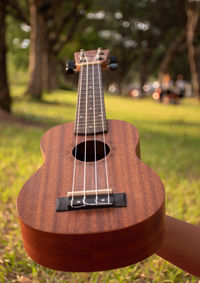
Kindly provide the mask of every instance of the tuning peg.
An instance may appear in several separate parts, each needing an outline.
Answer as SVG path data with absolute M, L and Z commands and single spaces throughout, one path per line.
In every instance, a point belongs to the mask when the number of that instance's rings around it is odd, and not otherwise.
M 117 69 L 118 65 L 117 63 L 113 63 L 109 65 L 110 70 L 114 71 L 115 70 Z
M 117 57 L 116 56 L 112 56 L 109 58 L 109 62 L 110 64 L 114 63 L 118 63 Z
M 74 72 L 75 67 L 76 69 L 75 62 L 73 60 L 69 60 L 66 64 L 66 68 L 67 74 L 73 74 Z
M 104 53 L 102 49 L 102 47 L 100 47 L 97 49 L 98 55 L 103 55 Z
M 97 55 L 96 60 L 100 60 L 99 61 L 103 60 L 103 57 L 101 55 Z

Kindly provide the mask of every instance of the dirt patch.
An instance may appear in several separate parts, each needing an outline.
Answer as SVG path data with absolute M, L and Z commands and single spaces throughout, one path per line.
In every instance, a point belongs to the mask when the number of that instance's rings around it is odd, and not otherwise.
M 28 121 L 26 120 L 9 113 L 1 109 L 0 110 L 0 125 L 7 124 L 11 124 L 16 125 L 25 126 L 29 127 L 30 126 L 42 128 L 48 128 L 48 126 L 44 123 L 38 122 L 34 122 Z

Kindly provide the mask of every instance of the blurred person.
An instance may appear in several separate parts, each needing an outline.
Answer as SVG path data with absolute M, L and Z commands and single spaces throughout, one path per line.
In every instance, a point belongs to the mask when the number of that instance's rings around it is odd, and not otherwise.
M 169 95 L 171 92 L 172 87 L 173 89 L 173 83 L 171 79 L 169 74 L 164 74 L 162 78 L 161 85 L 160 101 L 161 103 L 163 100 L 163 96 L 165 95 Z
M 177 77 L 177 79 L 175 83 L 175 87 L 177 95 L 181 98 L 183 98 L 185 95 L 186 82 L 185 81 L 183 75 L 179 74 Z

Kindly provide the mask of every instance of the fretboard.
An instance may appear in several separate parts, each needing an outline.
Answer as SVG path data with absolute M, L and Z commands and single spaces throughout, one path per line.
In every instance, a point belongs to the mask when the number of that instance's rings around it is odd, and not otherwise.
M 87 65 L 82 65 L 79 76 L 79 81 L 78 96 L 76 114 L 75 127 L 74 132 L 81 135 L 86 134 L 91 134 L 103 132 L 107 132 L 107 126 L 105 110 L 104 95 L 102 79 L 102 75 L 101 66 L 98 64 L 91 64 Z

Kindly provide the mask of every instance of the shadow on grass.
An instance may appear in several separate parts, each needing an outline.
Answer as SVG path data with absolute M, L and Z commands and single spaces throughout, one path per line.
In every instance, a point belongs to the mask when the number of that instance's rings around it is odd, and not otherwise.
M 69 108 L 74 108 L 76 104 L 74 101 L 74 103 L 66 102 L 68 103 L 64 102 L 60 102 L 55 100 L 51 101 L 47 100 L 42 100 L 36 101 L 38 100 L 32 100 L 34 103 L 34 101 L 40 104 L 49 105 L 53 105 L 53 106 L 57 105 L 60 106 L 58 105 L 64 106 L 71 107 Z
M 154 125 L 163 126 L 184 126 L 188 127 L 195 126 L 200 127 L 200 122 L 187 122 L 183 120 L 169 120 L 165 121 L 159 121 L 153 122 Z M 152 124 L 152 122 L 144 121 L 144 124 Z
M 16 116 L 28 126 L 28 125 L 42 128 L 46 128 L 53 127 L 57 125 L 59 125 L 65 123 L 71 122 L 74 120 L 72 119 L 61 119 L 52 117 L 48 117 L 40 115 L 28 114 L 26 112 L 26 114 L 18 112 L 17 111 Z M 43 122 L 44 121 L 46 122 Z
M 66 119 L 64 120 L 56 118 L 48 118 L 41 115 L 26 114 L 19 112 L 18 112 L 15 114 L 10 114 L 1 110 L 0 111 L 0 125 L 10 125 L 10 126 L 14 125 L 18 125 L 24 127 L 34 127 L 46 130 L 57 125 L 69 122 L 71 122 L 71 119 Z
M 70 108 L 74 108 L 76 104 L 76 102 L 71 102 L 73 103 L 67 102 L 62 102 L 54 100 L 51 101 L 43 99 L 42 100 L 30 98 L 25 96 L 20 96 L 22 97 L 14 97 L 11 99 L 15 102 L 22 102 L 20 101 L 24 102 L 26 100 L 31 102 L 34 103 L 41 105 L 41 104 L 45 105 L 62 106 L 66 106 Z
M 160 120 L 158 119 L 153 121 L 151 120 L 147 121 L 147 120 L 136 119 L 132 120 L 129 119 L 129 122 L 134 125 L 146 125 L 162 127 L 163 126 L 172 127 L 170 126 L 175 126 L 180 127 L 178 126 L 191 127 L 198 127 L 200 128 L 200 122 L 190 122 L 179 119 L 180 120 L 164 120 L 166 121 Z M 200 129 L 198 130 L 200 131 Z

